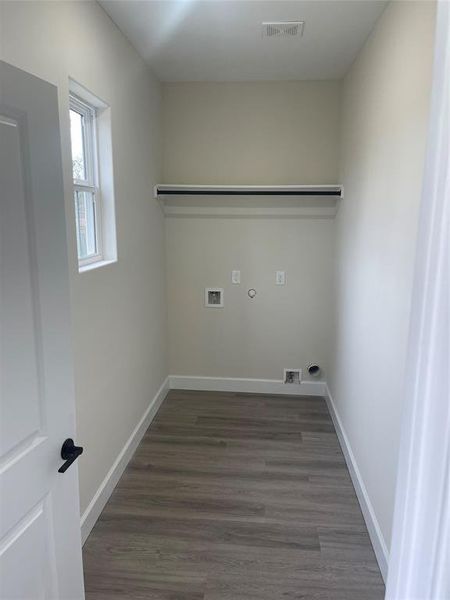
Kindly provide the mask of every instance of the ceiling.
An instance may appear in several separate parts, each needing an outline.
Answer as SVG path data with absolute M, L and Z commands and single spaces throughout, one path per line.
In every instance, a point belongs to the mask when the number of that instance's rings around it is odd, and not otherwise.
M 309 0 L 100 0 L 101 5 L 162 81 L 239 81 L 272 80 L 337 79 L 344 76 L 387 3 L 379 0 Z M 268 38 L 262 36 L 262 22 L 267 21 L 305 21 L 303 37 Z

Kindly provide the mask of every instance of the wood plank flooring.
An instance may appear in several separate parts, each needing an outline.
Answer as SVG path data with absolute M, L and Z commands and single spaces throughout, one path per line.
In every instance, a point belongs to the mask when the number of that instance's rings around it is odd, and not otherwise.
M 86 600 L 379 600 L 384 599 L 384 586 L 351 481 L 325 401 L 316 397 L 286 397 L 200 392 L 171 391 L 132 459 L 84 547 Z

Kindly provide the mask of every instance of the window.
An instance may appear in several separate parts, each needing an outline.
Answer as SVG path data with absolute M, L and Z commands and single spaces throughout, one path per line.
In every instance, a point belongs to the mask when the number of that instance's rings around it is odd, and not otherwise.
M 117 252 L 112 151 L 111 122 L 111 109 L 104 101 L 73 80 L 69 78 L 69 106 L 73 180 L 73 188 L 79 272 L 91 270 L 117 261 Z
M 75 210 L 78 257 L 80 267 L 89 264 L 103 260 L 102 247 L 101 214 L 102 216 L 97 161 L 96 108 L 83 101 L 75 95 L 70 95 L 70 127 Z

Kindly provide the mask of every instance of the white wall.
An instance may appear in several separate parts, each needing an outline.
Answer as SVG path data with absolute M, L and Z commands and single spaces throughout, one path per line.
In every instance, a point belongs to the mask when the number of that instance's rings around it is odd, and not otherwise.
M 345 197 L 337 218 L 335 313 L 334 339 L 329 387 L 349 441 L 387 548 L 390 543 L 403 393 L 403 384 L 419 201 L 421 190 L 430 89 L 435 6 L 433 2 L 393 2 L 387 7 L 374 31 L 344 81 L 342 123 L 341 176 L 345 189 Z
M 166 220 L 167 279 L 169 312 L 170 373 L 177 375 L 282 379 L 284 367 L 305 369 L 309 361 L 317 361 L 327 374 L 332 305 L 333 221 L 317 219 L 235 218 L 177 218 Z M 310 183 L 335 183 L 337 179 L 340 84 L 333 81 L 322 82 L 212 83 L 163 84 L 163 112 L 164 178 L 165 182 L 233 184 Z M 204 308 L 204 287 L 225 287 L 225 309 Z M 275 286 L 275 270 L 286 270 L 287 286 Z M 232 269 L 241 270 L 241 285 L 231 285 Z M 246 293 L 251 286 L 257 290 L 257 297 L 251 301 Z
M 2 59 L 58 86 L 61 124 L 70 273 L 76 389 L 77 441 L 86 448 L 79 462 L 80 477 L 81 511 L 85 509 L 167 374 L 166 363 L 166 325 L 163 222 L 160 209 L 152 198 L 151 187 L 158 181 L 160 169 L 159 124 L 160 89 L 145 65 L 102 9 L 94 2 L 6 2 L 1 4 L 0 50 Z M 74 212 L 72 199 L 68 107 L 68 80 L 69 76 L 83 85 L 111 106 L 115 195 L 117 225 L 118 263 L 79 275 L 77 267 Z
M 340 84 L 336 81 L 304 81 L 296 82 L 206 83 L 175 83 L 163 84 L 163 176 L 166 183 L 246 184 L 336 183 L 338 168 L 339 95 Z
M 283 368 L 306 368 L 309 362 L 316 360 L 327 374 L 329 337 L 331 328 L 333 221 L 324 219 L 263 219 L 247 218 L 181 219 L 167 219 L 167 277 L 169 313 L 170 374 L 269 379 L 283 379 Z M 225 303 L 224 309 L 204 308 L 204 287 L 224 287 Z M 275 270 L 286 270 L 288 283 L 284 286 L 275 285 Z M 231 285 L 231 272 L 235 269 L 241 270 L 241 285 Z M 257 295 L 252 301 L 247 294 L 249 288 L 257 289 Z

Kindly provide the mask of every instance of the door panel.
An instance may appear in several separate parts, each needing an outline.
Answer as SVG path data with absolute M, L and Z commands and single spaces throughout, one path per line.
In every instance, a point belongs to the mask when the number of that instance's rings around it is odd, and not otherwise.
M 3 356 L 3 374 L 1 385 L 4 411 L 2 415 L 0 444 L 0 456 L 4 459 L 7 453 L 20 445 L 33 443 L 35 437 L 42 433 L 42 424 L 38 361 L 37 356 L 39 323 L 37 322 L 38 312 L 35 307 L 37 299 L 31 276 L 31 258 L 32 254 L 27 228 L 27 209 L 30 205 L 30 200 L 25 198 L 22 171 L 27 166 L 22 163 L 20 141 L 20 126 L 16 120 L 9 119 L 0 113 L 0 159 L 3 193 L 0 210 L 1 226 L 2 259 L 4 266 L 2 300 L 2 335 L 5 352 Z
M 2 598 L 22 600 L 26 598 L 35 599 L 57 598 L 55 579 L 49 568 L 51 564 L 51 557 L 46 542 L 51 536 L 47 529 L 50 520 L 46 514 L 46 502 L 41 502 L 22 520 L 8 538 L 8 542 L 2 556 L 3 577 L 2 586 Z M 21 577 L 17 578 L 17 562 L 21 564 Z
M 0 61 L 0 326 L 1 330 L 0 501 L 0 600 L 82 600 L 83 592 L 77 468 L 75 463 L 64 475 L 56 473 L 62 462 L 60 454 L 62 443 L 68 437 L 75 437 L 73 380 L 70 335 L 69 297 L 64 202 L 60 149 L 57 89 L 52 85 Z

